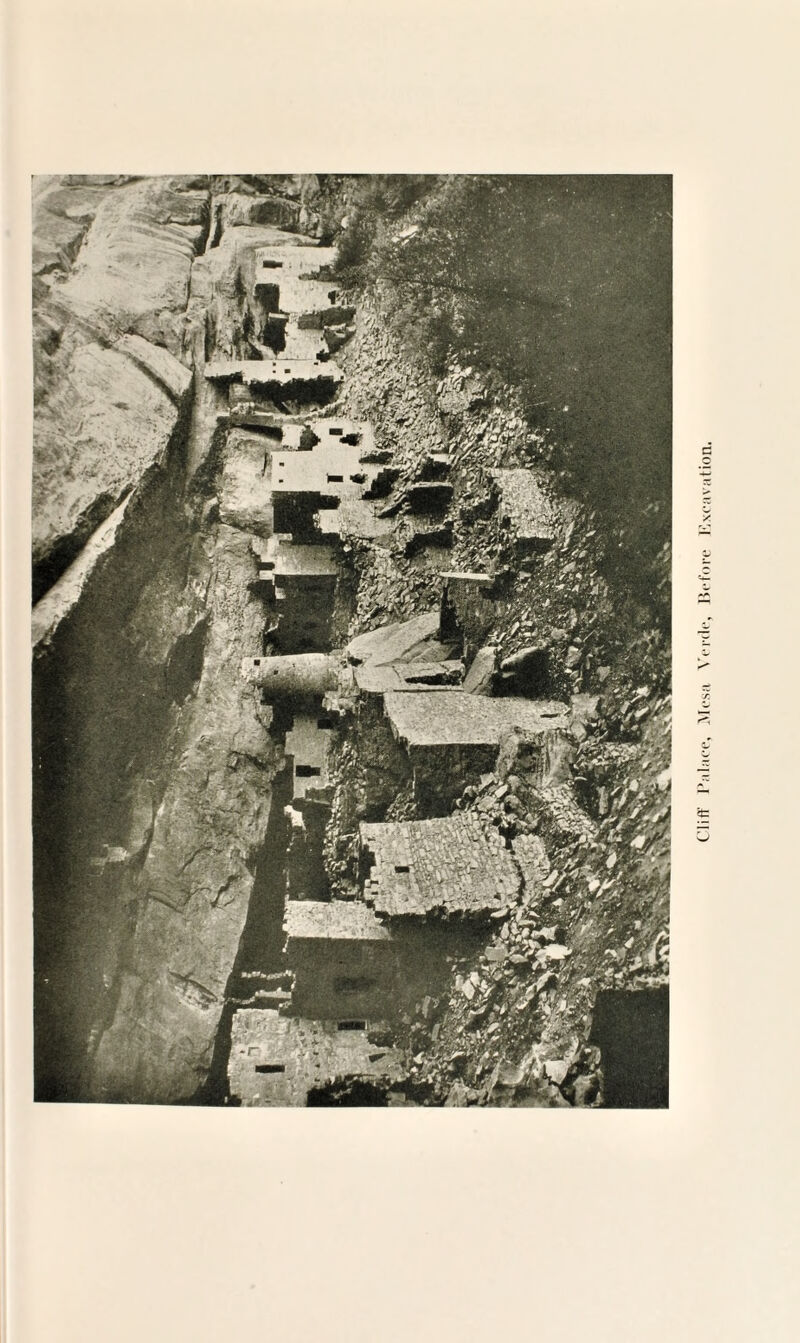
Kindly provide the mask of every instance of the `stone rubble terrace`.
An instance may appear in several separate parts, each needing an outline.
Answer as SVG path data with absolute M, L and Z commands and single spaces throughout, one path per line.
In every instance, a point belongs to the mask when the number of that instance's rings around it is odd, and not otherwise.
M 496 831 L 485 831 L 475 814 L 465 813 L 436 819 L 390 823 L 361 823 L 360 832 L 361 850 L 373 859 L 373 866 L 364 884 L 364 899 L 379 914 L 387 917 L 426 916 L 437 913 L 485 916 L 506 906 L 520 890 L 520 876 L 514 860 Z

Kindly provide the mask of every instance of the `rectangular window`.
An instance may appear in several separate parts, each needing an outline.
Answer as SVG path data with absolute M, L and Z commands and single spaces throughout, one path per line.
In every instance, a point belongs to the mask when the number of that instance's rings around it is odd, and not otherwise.
M 395 873 L 409 873 L 411 868 L 407 865 L 398 865 L 396 864 L 394 868 Z
M 275 1064 L 259 1064 L 255 1066 L 255 1072 L 258 1074 L 283 1074 L 285 1071 L 285 1065 Z
M 327 483 L 343 483 L 343 476 L 335 474 L 327 474 Z
M 317 777 L 321 774 L 321 768 L 312 766 L 299 764 L 295 768 L 295 776 L 300 778 Z
M 362 1031 L 366 1029 L 366 1021 L 354 1020 L 338 1021 L 338 1031 Z

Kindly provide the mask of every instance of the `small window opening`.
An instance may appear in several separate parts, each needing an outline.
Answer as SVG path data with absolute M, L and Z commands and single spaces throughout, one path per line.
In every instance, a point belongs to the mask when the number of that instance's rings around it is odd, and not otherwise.
M 261 662 L 261 658 L 254 658 L 253 661 L 253 665 L 256 666 L 260 666 Z
M 333 725 L 333 719 L 330 717 L 320 717 L 317 721 L 317 728 L 325 730 L 332 729 Z
M 338 1031 L 362 1031 L 366 1029 L 366 1020 L 346 1020 L 338 1022 Z
M 343 427 L 331 426 L 329 429 L 329 434 L 334 436 L 343 435 Z
M 336 474 L 327 474 L 327 483 L 343 483 L 343 476 Z
M 396 864 L 394 869 L 396 873 L 409 873 L 411 868 L 407 865 L 398 865 Z
M 259 1064 L 255 1066 L 255 1072 L 258 1074 L 283 1074 L 285 1071 L 285 1065 L 275 1064 Z
M 295 776 L 301 778 L 318 777 L 321 773 L 321 768 L 308 765 L 301 765 L 303 764 L 295 766 Z

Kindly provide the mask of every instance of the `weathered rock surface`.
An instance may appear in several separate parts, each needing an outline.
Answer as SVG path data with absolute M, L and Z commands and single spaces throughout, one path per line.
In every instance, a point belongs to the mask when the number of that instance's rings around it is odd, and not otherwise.
M 75 556 L 94 530 L 140 482 L 150 467 L 162 463 L 181 415 L 191 380 L 190 372 L 164 350 L 157 365 L 147 357 L 148 342 L 127 336 L 108 348 L 94 342 L 78 346 L 62 366 L 62 374 L 44 406 L 37 408 L 34 437 L 33 522 L 33 556 L 41 587 L 49 587 L 48 576 L 54 579 L 66 560 Z
M 206 235 L 208 193 L 177 178 L 67 185 L 49 179 L 34 190 L 34 332 L 35 396 L 33 495 L 34 600 L 46 592 L 101 523 L 164 455 L 181 422 L 191 381 L 185 345 L 185 326 L 192 262 Z
M 208 226 L 208 191 L 188 186 L 185 178 L 150 178 L 117 187 L 102 200 L 69 276 L 51 295 L 77 319 L 87 321 L 108 340 L 131 330 L 181 356 L 183 316 L 187 305 L 192 261 L 205 242 Z
M 237 655 L 257 645 L 264 618 L 259 606 L 247 587 L 256 570 L 247 534 L 221 525 L 209 559 L 208 624 L 200 682 L 179 723 L 175 748 L 180 763 L 170 776 L 154 821 L 152 836 L 144 863 L 131 884 L 136 920 L 114 1019 L 100 1040 L 92 1068 L 91 1089 L 93 1099 L 167 1102 L 190 1099 L 206 1078 L 228 979 L 245 922 L 257 856 L 267 826 L 276 751 L 258 714 L 255 697 L 238 675 Z

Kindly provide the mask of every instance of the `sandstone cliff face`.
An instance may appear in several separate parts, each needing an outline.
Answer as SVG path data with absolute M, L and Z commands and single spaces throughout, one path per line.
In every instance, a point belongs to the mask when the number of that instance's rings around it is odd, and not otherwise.
M 264 619 L 250 586 L 258 571 L 251 541 L 269 532 L 269 517 L 247 502 L 248 479 L 257 484 L 257 457 L 241 436 L 229 446 L 216 426 L 221 394 L 201 376 L 206 357 L 251 351 L 247 335 L 253 249 L 277 238 L 276 223 L 296 228 L 304 212 L 302 183 L 211 179 L 49 178 L 34 182 L 34 331 L 35 409 L 33 504 L 34 585 L 33 764 L 36 1095 L 41 1099 L 189 1102 L 206 1080 L 228 979 L 237 953 L 268 821 L 273 776 L 282 763 L 259 702 L 239 674 L 241 659 L 259 651 Z
M 63 186 L 55 182 L 34 193 L 34 260 L 39 266 L 34 291 L 35 423 L 34 427 L 33 520 L 34 601 L 44 594 L 97 528 L 154 464 L 162 463 L 183 414 L 191 381 L 185 349 L 186 312 L 192 263 L 207 233 L 209 192 L 189 186 L 183 179 L 133 181 L 116 186 Z
M 127 894 L 137 910 L 135 932 L 125 955 L 114 1019 L 102 1037 L 92 1070 L 91 1094 L 94 1099 L 156 1101 L 190 1098 L 205 1079 L 229 976 L 245 920 L 258 854 L 267 827 L 271 779 L 278 757 L 250 690 L 238 675 L 238 660 L 259 643 L 264 614 L 247 589 L 256 570 L 247 534 L 222 525 L 206 540 L 205 617 L 208 623 L 199 682 L 176 727 L 173 763 L 153 823 L 152 834 L 142 865 L 130 875 Z

